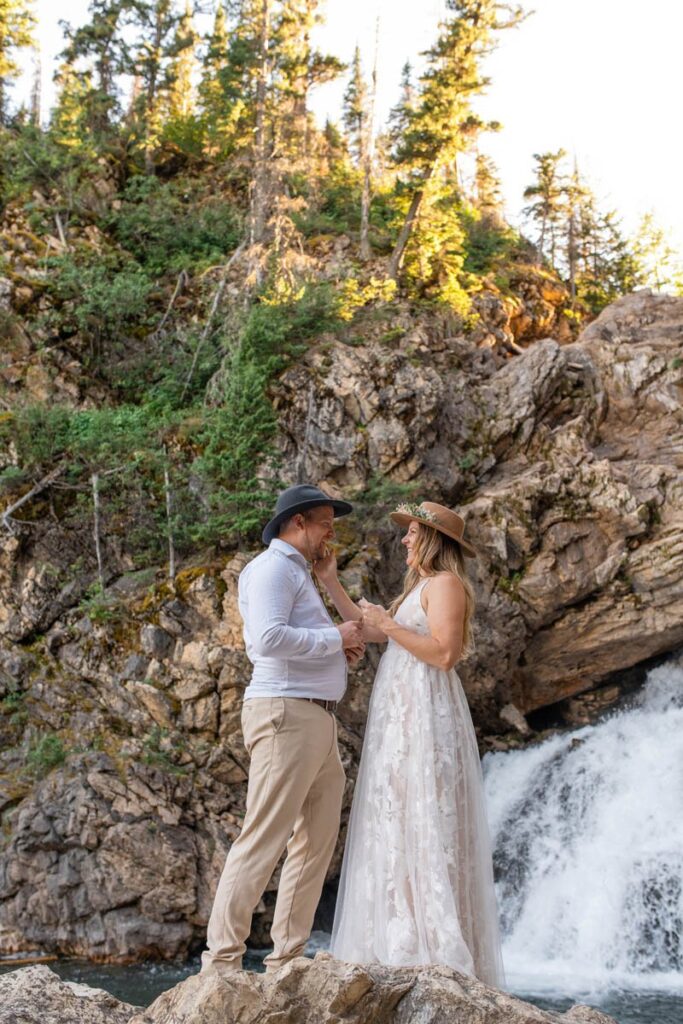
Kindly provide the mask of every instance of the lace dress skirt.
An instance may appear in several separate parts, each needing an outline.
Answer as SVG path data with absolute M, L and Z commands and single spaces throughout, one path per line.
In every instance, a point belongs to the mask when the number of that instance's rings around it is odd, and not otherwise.
M 390 640 L 375 679 L 351 814 L 332 934 L 331 953 L 344 961 L 405 966 L 436 964 L 447 965 L 497 987 L 504 984 L 489 835 L 484 804 L 482 773 L 471 715 L 457 672 L 437 670 Z M 409 627 L 428 634 L 427 620 L 419 598 L 425 581 L 411 592 L 397 611 L 396 620 Z

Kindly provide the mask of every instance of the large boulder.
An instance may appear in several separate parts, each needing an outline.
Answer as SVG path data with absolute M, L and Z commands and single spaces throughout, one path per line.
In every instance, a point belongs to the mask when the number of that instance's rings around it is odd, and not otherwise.
M 146 1011 L 122 1002 L 104 991 L 62 981 L 47 966 L 31 966 L 0 976 L 0 1024 L 199 1024 L 337 1024 L 342 1020 L 347 1024 L 451 1024 L 456 1020 L 461 1024 L 549 1024 L 560 1021 L 570 1024 L 615 1024 L 612 1018 L 587 1006 L 577 1005 L 563 1015 L 549 1013 L 450 969 L 441 967 L 400 969 L 377 966 L 362 967 L 334 960 L 329 954 L 319 953 L 314 960 L 298 958 L 273 975 L 239 972 L 227 976 L 195 975 L 161 995 Z
M 133 1017 L 130 1024 L 224 1024 L 228 1021 L 250 1024 L 335 1024 L 342 1020 L 347 1024 L 481 1024 L 548 1024 L 559 1020 L 574 1024 L 614 1024 L 612 1018 L 587 1007 L 575 1007 L 568 1013 L 558 1017 L 447 968 L 441 967 L 400 969 L 384 967 L 351 965 L 333 959 L 329 954 L 319 953 L 314 960 L 298 958 L 273 975 L 262 975 L 239 972 L 227 976 L 195 975 L 163 994 L 145 1011 Z

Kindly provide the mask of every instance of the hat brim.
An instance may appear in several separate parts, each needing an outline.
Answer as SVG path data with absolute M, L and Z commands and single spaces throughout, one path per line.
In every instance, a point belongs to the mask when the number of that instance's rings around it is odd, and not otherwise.
M 391 520 L 401 526 L 408 526 L 411 522 L 416 521 L 437 531 L 442 533 L 458 543 L 466 557 L 477 558 L 477 552 L 468 542 L 439 525 L 433 522 L 415 515 L 411 515 L 406 513 L 393 512 L 389 514 Z
M 301 512 L 309 510 L 316 507 L 329 506 L 333 507 L 334 519 L 350 514 L 353 510 L 353 506 L 347 502 L 330 498 L 320 499 L 316 498 L 303 501 L 277 515 L 267 523 L 262 534 L 262 542 L 267 545 L 278 536 L 279 528 L 284 522 Z

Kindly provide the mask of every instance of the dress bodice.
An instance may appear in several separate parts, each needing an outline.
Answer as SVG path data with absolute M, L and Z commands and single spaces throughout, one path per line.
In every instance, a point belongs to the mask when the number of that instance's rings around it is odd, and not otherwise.
M 420 581 L 404 600 L 396 611 L 394 618 L 399 624 L 423 634 L 428 635 L 429 629 L 426 612 L 422 606 L 421 599 L 422 593 L 429 580 L 428 576 Z

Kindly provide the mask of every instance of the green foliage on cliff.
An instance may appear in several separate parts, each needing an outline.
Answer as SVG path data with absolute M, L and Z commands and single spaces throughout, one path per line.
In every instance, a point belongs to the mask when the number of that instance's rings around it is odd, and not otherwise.
M 9 506 L 35 486 L 37 499 L 16 508 L 15 521 L 57 513 L 90 530 L 97 499 L 105 558 L 107 543 L 123 545 L 137 567 L 205 546 L 256 537 L 278 487 L 276 419 L 271 390 L 277 375 L 327 332 L 356 345 L 372 330 L 386 339 L 401 339 L 406 313 L 465 332 L 476 322 L 473 298 L 484 290 L 509 292 L 521 266 L 568 285 L 567 320 L 578 324 L 624 290 L 642 282 L 641 263 L 647 259 L 661 277 L 663 264 L 645 239 L 640 258 L 627 244 L 613 215 L 602 213 L 580 178 L 565 171 L 560 154 L 538 154 L 536 179 L 527 189 L 532 243 L 506 223 L 496 169 L 479 147 L 498 123 L 479 120 L 471 100 L 485 88 L 484 61 L 503 31 L 523 22 L 521 9 L 492 0 L 448 0 L 437 36 L 416 76 L 407 64 L 389 124 L 371 133 L 373 85 L 357 53 L 351 68 L 312 46 L 310 32 L 320 13 L 317 0 L 300 5 L 271 0 L 219 6 L 204 38 L 180 2 L 97 0 L 80 25 L 69 26 L 56 77 L 59 93 L 48 124 L 42 125 L 36 106 L 12 110 L 0 90 L 0 209 L 3 250 L 0 275 L 8 278 L 15 309 L 0 309 L 9 354 L 27 348 L 40 385 L 19 400 L 9 384 L 1 394 L 0 439 L 5 455 L 0 481 Z M 343 74 L 348 76 L 340 124 L 316 125 L 310 107 L 314 88 Z M 25 4 L 14 4 L 10 32 L 0 36 L 0 65 L 11 78 L 31 32 Z M 394 491 L 380 479 L 368 492 L 381 502 Z M 474 157 L 474 180 L 464 186 L 461 163 Z

